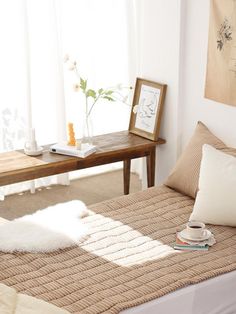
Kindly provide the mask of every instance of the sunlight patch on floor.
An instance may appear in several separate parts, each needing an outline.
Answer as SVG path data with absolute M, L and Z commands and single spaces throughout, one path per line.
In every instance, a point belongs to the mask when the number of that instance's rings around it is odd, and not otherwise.
M 87 251 L 104 259 L 112 262 L 120 266 L 124 266 L 128 267 L 144 263 L 153 260 L 162 258 L 172 254 L 180 253 L 169 246 L 158 240 L 155 240 L 148 236 L 143 235 L 141 232 L 133 228 L 127 224 L 125 224 L 120 221 L 111 219 L 111 218 L 100 215 L 93 215 L 84 219 L 88 220 L 86 224 L 89 227 L 88 238 L 79 246 Z

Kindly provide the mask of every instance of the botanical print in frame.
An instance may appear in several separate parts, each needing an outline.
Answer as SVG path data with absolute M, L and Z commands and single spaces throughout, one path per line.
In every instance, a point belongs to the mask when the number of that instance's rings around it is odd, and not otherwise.
M 129 130 L 130 132 L 152 140 L 156 141 L 158 138 L 160 127 L 161 118 L 163 107 L 164 100 L 166 89 L 166 85 L 138 78 L 137 77 L 136 83 L 133 102 L 132 110 L 130 120 Z
M 160 95 L 160 89 L 156 88 L 143 84 L 142 83 L 139 100 L 139 105 L 137 105 L 137 114 L 135 124 L 135 128 L 151 133 L 155 132 L 154 131 L 155 125 L 155 119 L 159 103 Z
M 210 4 L 209 40 L 208 38 L 208 52 L 207 69 L 205 89 L 205 97 L 226 104 L 236 106 L 236 0 L 211 0 Z

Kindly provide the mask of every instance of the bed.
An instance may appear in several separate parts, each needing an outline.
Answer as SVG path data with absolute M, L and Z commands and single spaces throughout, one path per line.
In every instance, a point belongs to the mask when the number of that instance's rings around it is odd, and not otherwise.
M 217 242 L 208 252 L 180 252 L 173 249 L 175 238 L 176 229 L 183 228 L 192 210 L 194 200 L 165 186 L 161 186 L 107 201 L 91 206 L 89 216 L 83 219 L 88 228 L 88 235 L 80 245 L 55 252 L 46 254 L 38 254 L 22 253 L 12 254 L 0 253 L 0 282 L 14 288 L 19 292 L 47 301 L 72 313 L 92 314 L 101 313 L 121 313 L 125 314 L 148 313 L 235 313 L 236 309 L 235 293 L 236 271 L 236 228 L 231 227 L 211 225 L 210 229 L 215 235 Z
M 236 214 L 235 210 L 236 194 L 235 186 L 236 160 L 236 150 L 228 147 L 207 128 L 203 123 L 199 122 L 192 138 L 163 186 L 151 188 L 137 193 L 110 200 L 91 206 L 87 217 L 83 218 L 83 222 L 87 228 L 87 233 L 79 245 L 49 253 L 0 253 L 0 282 L 19 293 L 37 298 L 50 303 L 69 313 L 92 314 L 104 313 L 109 314 L 121 313 L 126 314 L 167 314 L 171 313 L 194 314 L 227 314 L 236 313 Z M 217 243 L 207 251 L 177 251 L 172 248 L 176 237 L 176 230 L 183 229 L 193 214 L 195 218 L 200 215 L 200 221 L 212 223 L 208 227 L 214 234 Z M 202 206 L 198 207 L 199 203 L 203 198 Z M 68 212 L 73 208 L 68 204 Z M 208 184 L 206 179 L 211 179 Z

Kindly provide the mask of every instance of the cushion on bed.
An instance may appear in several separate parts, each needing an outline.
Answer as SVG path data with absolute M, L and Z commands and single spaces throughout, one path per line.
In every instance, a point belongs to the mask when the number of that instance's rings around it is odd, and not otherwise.
M 199 188 L 193 210 L 193 212 L 190 217 L 190 220 L 197 220 L 212 224 L 221 225 L 236 226 L 236 158 L 230 155 L 221 152 L 209 145 L 205 144 L 203 147 L 203 151 L 201 164 L 199 182 Z
M 218 138 L 213 134 L 210 131 L 202 122 L 198 122 L 197 126 L 194 133 L 187 146 L 178 160 L 175 166 L 170 175 L 164 184 L 176 190 L 195 199 L 198 188 L 199 174 L 200 170 L 200 166 L 202 154 L 202 148 L 203 144 L 208 144 L 216 148 L 229 153 L 236 155 L 236 150 L 229 148 Z

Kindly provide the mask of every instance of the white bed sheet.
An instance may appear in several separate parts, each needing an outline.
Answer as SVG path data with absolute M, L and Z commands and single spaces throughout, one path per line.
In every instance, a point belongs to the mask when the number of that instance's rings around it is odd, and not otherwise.
M 232 271 L 232 272 L 224 274 L 197 284 L 191 285 L 154 300 L 132 308 L 125 310 L 120 313 L 125 314 L 180 314 L 236 314 L 236 271 Z

